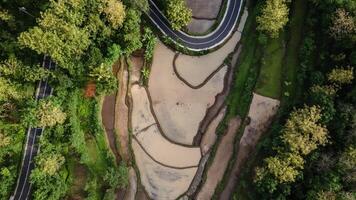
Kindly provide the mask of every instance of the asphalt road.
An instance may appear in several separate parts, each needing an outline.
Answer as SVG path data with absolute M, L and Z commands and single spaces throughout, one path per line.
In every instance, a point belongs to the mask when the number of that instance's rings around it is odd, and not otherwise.
M 23 200 L 30 199 L 31 187 L 29 180 L 31 170 L 35 168 L 34 162 L 34 158 L 37 154 L 39 150 L 39 143 L 40 137 L 43 131 L 43 128 L 31 128 L 31 126 L 28 130 L 27 135 L 26 145 L 22 162 L 22 167 L 18 179 L 17 185 L 14 194 L 9 200 Z M 48 97 L 52 94 L 53 90 L 49 85 L 47 80 L 41 80 L 38 85 L 35 97 L 37 101 L 38 100 Z M 45 68 L 50 70 L 54 69 L 56 64 L 52 62 L 49 56 L 45 56 L 42 65 Z
M 188 35 L 183 32 L 173 30 L 170 25 L 169 22 L 156 5 L 153 0 L 149 0 L 149 4 L 150 8 L 149 13 L 149 17 L 163 33 L 181 45 L 193 51 L 199 51 L 213 48 L 224 42 L 230 35 L 233 31 L 241 10 L 242 0 L 227 0 L 227 8 L 223 18 L 218 27 L 214 31 L 207 35 L 203 36 L 192 36 Z M 25 200 L 30 198 L 31 186 L 29 179 L 31 170 L 34 169 L 34 158 L 37 154 L 39 150 L 39 143 L 40 137 L 43 132 L 43 128 L 29 128 L 27 135 L 26 145 L 22 162 L 22 166 L 14 194 L 9 200 Z M 51 95 L 53 90 L 49 85 L 47 80 L 41 80 L 38 85 L 36 95 L 36 101 L 47 97 Z M 50 70 L 55 68 L 55 65 L 50 58 L 45 56 L 43 62 L 43 67 Z
M 188 35 L 181 31 L 176 31 L 172 29 L 167 19 L 159 9 L 153 0 L 149 0 L 149 5 L 150 9 L 148 15 L 151 20 L 164 34 L 168 36 L 172 39 L 177 42 L 182 46 L 194 51 L 198 51 L 210 49 L 215 47 L 219 45 L 225 41 L 231 34 L 234 28 L 238 18 L 240 14 L 242 4 L 242 0 L 227 0 L 227 8 L 225 12 L 224 16 L 222 20 L 214 31 L 207 35 L 203 36 L 194 36 Z

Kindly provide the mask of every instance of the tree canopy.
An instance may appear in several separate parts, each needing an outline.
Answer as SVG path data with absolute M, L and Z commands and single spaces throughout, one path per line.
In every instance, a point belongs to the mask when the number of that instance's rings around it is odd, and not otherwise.
M 270 36 L 274 38 L 278 37 L 279 33 L 284 27 L 287 23 L 288 22 L 289 8 L 286 0 L 266 0 L 261 10 L 261 14 L 256 18 L 258 25 L 257 29 L 268 34 Z
M 173 29 L 178 30 L 187 25 L 188 25 L 191 20 L 192 16 L 192 11 L 191 9 L 187 7 L 186 2 L 183 0 L 169 0 L 167 4 L 166 14 L 171 23 Z

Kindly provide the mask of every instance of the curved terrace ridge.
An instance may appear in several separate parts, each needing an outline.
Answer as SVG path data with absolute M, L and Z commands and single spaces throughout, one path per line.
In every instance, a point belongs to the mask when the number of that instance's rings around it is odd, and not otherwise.
M 239 17 L 242 5 L 242 0 L 228 0 L 227 4 L 227 8 L 223 18 L 218 27 L 212 32 L 206 35 L 202 36 L 195 36 L 189 35 L 181 31 L 176 31 L 172 29 L 168 20 L 164 15 L 159 9 L 153 0 L 149 0 L 149 5 L 150 9 L 148 15 L 151 20 L 161 31 L 164 35 L 168 36 L 178 44 L 189 49 L 193 51 L 199 51 L 211 49 L 221 44 L 230 36 L 234 29 L 236 23 Z

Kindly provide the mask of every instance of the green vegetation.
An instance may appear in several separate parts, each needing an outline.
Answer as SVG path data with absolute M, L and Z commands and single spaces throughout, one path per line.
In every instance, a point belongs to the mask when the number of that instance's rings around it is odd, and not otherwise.
M 267 43 L 264 47 L 263 55 L 261 63 L 261 69 L 258 81 L 256 87 L 256 92 L 261 95 L 277 99 L 279 99 L 281 92 L 281 84 L 282 76 L 283 60 L 284 54 L 283 33 L 277 38 L 269 39 Z
M 246 23 L 244 31 L 242 35 L 241 44 L 243 48 L 238 60 L 237 66 L 237 70 L 235 74 L 235 79 L 229 96 L 227 102 L 228 106 L 232 109 L 228 109 L 228 114 L 230 117 L 238 115 L 243 116 L 247 114 L 249 109 L 249 105 L 252 99 L 252 93 L 254 89 L 258 75 L 259 67 L 259 61 L 258 57 L 261 55 L 261 51 L 257 47 L 257 35 L 254 31 L 255 27 L 255 20 L 256 12 L 250 13 L 250 15 Z
M 295 1 L 293 8 L 291 11 L 290 24 L 289 22 L 287 33 L 288 31 L 289 37 L 287 44 L 286 42 L 287 48 L 285 49 L 285 53 L 283 65 L 283 74 L 282 72 L 283 80 L 282 88 L 284 93 L 282 94 L 283 102 L 290 102 L 291 105 L 299 96 L 300 91 L 302 87 L 297 88 L 297 77 L 299 66 L 299 49 L 301 45 L 303 32 L 304 19 L 306 15 L 307 9 L 307 0 L 302 0 L 298 1 Z
M 109 199 L 114 196 L 118 187 L 125 187 L 128 183 L 128 171 L 125 163 L 116 163 L 115 159 L 110 151 L 106 142 L 101 122 L 98 118 L 100 97 L 115 90 L 118 82 L 112 72 L 112 64 L 121 57 L 128 56 L 145 44 L 148 58 L 152 55 L 154 37 L 151 32 L 146 34 L 146 39 L 142 39 L 141 28 L 141 9 L 147 8 L 147 0 L 138 0 L 134 2 L 106 0 L 55 0 L 45 1 L 21 0 L 13 1 L 2 1 L 0 8 L 0 124 L 0 199 L 8 199 L 15 187 L 21 161 L 25 139 L 26 131 L 29 126 L 38 127 L 46 126 L 40 142 L 41 150 L 35 160 L 36 166 L 31 175 L 30 180 L 33 185 L 33 199 L 65 199 L 69 198 L 92 199 Z M 53 96 L 36 102 L 33 98 L 38 81 L 46 78 L 54 89 Z M 50 71 L 41 67 L 44 54 L 50 57 L 57 64 L 56 69 Z M 86 92 L 83 91 L 87 84 L 93 84 L 95 89 L 90 96 L 85 97 Z
M 166 7 L 166 13 L 167 17 L 170 21 L 171 25 L 173 29 L 178 30 L 187 25 L 188 25 L 192 18 L 192 10 L 188 8 L 185 1 L 183 0 L 169 0 Z
M 282 32 L 286 35 L 281 38 L 282 43 L 286 39 L 285 53 L 282 57 L 282 62 L 271 61 L 272 64 L 281 63 L 283 73 L 281 79 L 283 83 L 280 89 L 282 96 L 281 108 L 275 121 L 266 135 L 258 145 L 255 153 L 251 156 L 240 177 L 234 199 L 355 199 L 355 194 L 354 164 L 355 160 L 355 117 L 356 109 L 354 67 L 356 63 L 355 58 L 355 29 L 354 16 L 356 5 L 353 1 L 308 1 L 292 1 L 290 22 Z M 268 86 L 258 83 L 256 90 L 261 92 L 259 87 L 270 88 L 262 91 L 272 91 L 273 80 L 269 80 Z M 264 38 L 260 36 L 259 41 L 267 47 L 274 39 Z M 264 70 L 262 66 L 259 79 L 263 78 Z
M 284 27 L 286 25 L 288 21 L 288 17 L 289 9 L 287 4 L 287 0 L 267 0 L 261 9 L 261 14 L 256 18 L 258 25 L 257 30 L 259 30 L 266 33 L 273 38 L 274 38 L 278 37 L 279 33 Z

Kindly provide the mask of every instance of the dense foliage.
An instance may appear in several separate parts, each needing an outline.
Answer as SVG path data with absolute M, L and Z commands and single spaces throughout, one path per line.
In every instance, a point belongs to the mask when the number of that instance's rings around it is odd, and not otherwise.
M 308 8 L 303 29 L 303 35 L 299 36 L 304 38 L 301 44 L 299 59 L 300 66 L 297 72 L 297 82 L 300 93 L 293 101 L 282 102 L 282 108 L 276 121 L 269 132 L 269 137 L 265 138 L 259 147 L 258 158 L 264 157 L 263 161 L 255 160 L 253 164 L 250 181 L 250 189 L 256 192 L 249 197 L 261 199 L 356 199 L 355 183 L 356 105 L 355 68 L 356 60 L 355 39 L 356 5 L 355 1 L 324 1 L 310 0 L 305 2 Z M 261 24 L 266 23 L 268 18 L 262 18 L 276 13 L 266 12 L 268 6 L 262 7 L 262 12 L 258 18 L 259 30 L 269 34 L 273 37 L 268 26 L 262 28 Z M 288 32 L 291 27 L 286 26 L 284 31 Z M 284 25 L 274 30 L 282 30 Z M 265 5 L 272 2 L 267 0 Z M 295 5 L 294 0 L 291 5 Z
M 170 21 L 171 25 L 173 29 L 178 30 L 187 25 L 188 25 L 191 20 L 192 16 L 192 10 L 188 8 L 185 1 L 183 0 L 169 0 L 167 4 L 167 7 L 166 12 L 167 16 Z
M 41 150 L 36 159 L 36 168 L 32 171 L 30 180 L 33 184 L 33 199 L 60 199 L 80 197 L 90 199 L 109 199 L 114 196 L 117 188 L 126 186 L 128 173 L 126 165 L 122 163 L 117 164 L 114 157 L 108 148 L 100 118 L 100 97 L 117 89 L 117 82 L 111 66 L 122 56 L 128 56 L 133 52 L 142 47 L 144 42 L 148 49 L 148 58 L 152 53 L 152 49 L 154 45 L 152 33 L 147 33 L 144 40 L 141 35 L 141 10 L 148 10 L 147 0 L 127 1 L 105 0 L 54 0 L 46 1 L 20 0 L 8 1 L 2 0 L 0 6 L 0 163 L 0 199 L 7 199 L 14 190 L 21 162 L 23 146 L 26 137 L 26 131 L 29 126 L 38 127 L 46 126 L 40 142 Z M 38 81 L 44 79 L 48 79 L 50 85 L 54 88 L 53 97 L 43 99 L 37 102 L 33 99 Z M 49 56 L 57 64 L 54 70 L 44 69 L 41 65 L 44 55 Z M 94 98 L 84 97 L 84 89 L 88 83 L 95 85 Z M 81 168 L 85 172 L 78 175 L 77 168 Z M 79 185 L 80 191 L 74 188 Z

